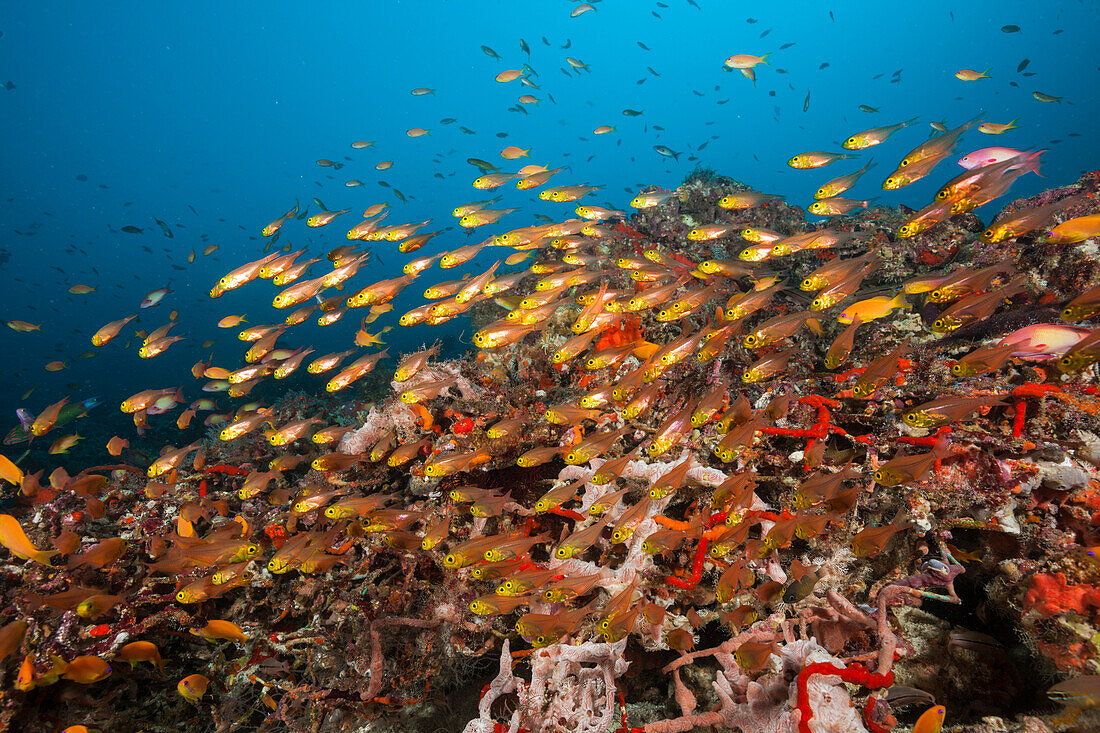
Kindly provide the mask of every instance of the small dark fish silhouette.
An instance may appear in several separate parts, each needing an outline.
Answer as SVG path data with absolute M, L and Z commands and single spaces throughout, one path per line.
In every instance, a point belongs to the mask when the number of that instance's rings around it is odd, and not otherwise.
M 170 238 L 174 238 L 174 235 L 166 223 L 158 218 L 154 217 L 154 220 L 160 228 L 165 237 Z
M 142 229 L 135 226 L 129 225 L 121 227 L 121 231 L 133 234 L 140 234 L 144 231 Z
M 1015 33 L 1020 32 L 1021 28 L 1019 26 L 1012 24 L 1002 26 L 1001 31 L 1005 33 Z
M 1017 72 L 1023 72 L 1028 66 L 1031 59 L 1025 58 L 1018 64 L 1017 68 Z

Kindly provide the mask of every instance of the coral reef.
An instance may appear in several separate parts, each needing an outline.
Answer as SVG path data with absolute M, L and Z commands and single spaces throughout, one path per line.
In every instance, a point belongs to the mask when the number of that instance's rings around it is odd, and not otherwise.
M 1042 695 L 1056 681 L 1100 674 L 1100 442 L 1100 396 L 1093 347 L 1079 368 L 1057 367 L 1093 330 L 1058 323 L 1059 311 L 1096 282 L 1094 239 L 1052 245 L 1041 236 L 1062 220 L 1096 211 L 1097 175 L 1004 208 L 999 221 L 1026 207 L 1069 201 L 1045 226 L 995 246 L 981 243 L 982 221 L 965 211 L 910 238 L 893 236 L 912 213 L 878 207 L 818 225 L 775 197 L 739 211 L 719 203 L 748 187 L 703 170 L 660 203 L 611 221 L 579 241 L 549 229 L 533 266 L 508 283 L 513 295 L 544 301 L 504 311 L 478 286 L 467 312 L 482 337 L 502 339 L 460 358 L 409 360 L 345 398 L 288 394 L 240 436 L 186 447 L 163 473 L 122 463 L 10 480 L 3 499 L 30 546 L 58 550 L 46 565 L 4 525 L 4 623 L 0 724 L 29 732 L 77 722 L 111 731 L 119 711 L 132 711 L 134 729 L 257 730 L 673 731 L 721 729 L 776 733 L 882 732 L 907 725 L 934 700 L 948 709 L 948 730 L 1084 730 L 1100 721 L 1087 704 L 1061 706 Z M 124 650 L 134 641 L 155 642 L 164 666 L 136 664 Z M 831 304 L 798 285 L 816 277 L 847 284 Z M 282 446 L 270 438 L 317 415 L 327 416 Z M 348 427 L 337 443 L 321 446 L 306 437 L 326 427 Z M 872 296 L 902 293 L 905 303 L 872 316 Z M 89 678 L 77 659 L 108 660 L 107 677 Z M 754 258 L 760 237 L 795 249 Z M 864 314 L 851 332 L 838 314 L 858 305 Z M 211 633 L 211 622 L 232 622 L 241 635 Z M 830 361 L 846 333 L 854 336 L 836 364 Z M 198 691 L 184 684 L 192 673 L 207 680 Z M 1093 301 L 1077 326 L 1097 319 Z

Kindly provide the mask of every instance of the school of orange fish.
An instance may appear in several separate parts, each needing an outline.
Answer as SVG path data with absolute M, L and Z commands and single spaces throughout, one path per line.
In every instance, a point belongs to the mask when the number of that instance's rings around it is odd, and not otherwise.
M 279 250 L 224 274 L 209 295 L 273 282 L 272 306 L 290 312 L 281 323 L 245 326 L 238 338 L 250 344 L 240 364 L 195 363 L 202 390 L 243 398 L 264 380 L 282 380 L 303 367 L 340 396 L 394 357 L 391 392 L 378 398 L 365 426 L 333 424 L 321 414 L 294 414 L 289 404 L 252 404 L 206 419 L 217 435 L 182 447 L 168 446 L 149 466 L 117 465 L 30 475 L 0 456 L 0 478 L 16 486 L 25 508 L 0 516 L 0 544 L 23 561 L 23 594 L 0 630 L 0 658 L 19 657 L 12 689 L 26 693 L 65 680 L 91 685 L 142 662 L 153 665 L 189 703 L 202 706 L 236 684 L 259 685 L 268 714 L 282 716 L 308 696 L 306 686 L 257 672 L 280 634 L 218 617 L 252 589 L 272 588 L 307 575 L 351 584 L 379 554 L 403 558 L 402 567 L 434 566 L 439 607 L 423 613 L 418 629 L 448 625 L 491 646 L 494 635 L 531 650 L 631 639 L 646 649 L 688 653 L 717 627 L 740 643 L 722 648 L 750 678 L 773 673 L 783 649 L 825 613 L 825 588 L 866 601 L 870 621 L 876 598 L 844 581 L 841 568 L 886 554 L 913 579 L 930 562 L 962 570 L 937 523 L 945 519 L 915 488 L 1012 444 L 1014 472 L 1047 437 L 1027 413 L 1052 400 L 1087 415 L 1100 349 L 1100 286 L 1088 286 L 1065 301 L 1044 300 L 1023 259 L 999 256 L 978 267 L 935 265 L 901 282 L 882 273 L 906 241 L 935 235 L 937 225 L 998 199 L 1019 177 L 1038 170 L 1040 154 L 991 147 L 989 156 L 943 184 L 932 202 L 889 231 L 853 214 L 871 203 L 841 198 L 871 164 L 818 188 L 809 212 L 839 219 L 778 232 L 761 225 L 787 204 L 775 196 L 719 182 L 711 187 L 713 222 L 681 214 L 693 185 L 638 192 L 628 212 L 583 203 L 599 186 L 548 184 L 564 170 L 532 165 L 515 172 L 487 172 L 472 182 L 479 191 L 510 185 L 568 209 L 561 219 L 492 234 L 473 244 L 427 256 L 412 255 L 434 237 L 429 221 L 386 224 L 387 207 L 373 205 L 323 260 Z M 1040 247 L 1073 247 L 1100 235 L 1095 193 L 1083 188 L 1049 203 L 1004 214 L 974 238 L 992 246 L 1022 237 Z M 413 283 L 425 285 L 426 303 L 399 316 L 401 328 L 473 317 L 475 357 L 442 362 L 436 346 L 396 358 L 369 329 Z M 365 312 L 348 351 L 316 356 L 313 348 L 280 349 L 279 338 L 311 317 L 324 326 Z M 895 189 L 928 176 L 979 118 L 923 142 L 903 157 L 882 187 Z M 188 631 L 240 659 L 223 675 L 161 658 L 164 635 Z M 156 386 L 121 402 L 136 426 L 183 406 L 185 388 Z M 424 691 L 400 689 L 394 668 L 379 662 L 356 705 L 397 705 L 418 700 Z M 383 241 L 410 257 L 399 277 L 354 287 Z M 477 230 L 515 212 L 483 199 L 453 208 L 460 227 Z M 1061 319 L 982 331 L 996 317 L 1053 301 Z M 881 144 L 913 120 L 852 134 L 843 147 L 857 151 Z M 164 354 L 176 340 L 173 321 L 142 338 L 141 359 Z M 907 602 L 959 602 L 950 584 L 914 585 Z M 1057 698 L 1082 710 L 1100 702 L 1100 685 L 1084 682 Z M 814 150 L 790 158 L 792 169 L 818 168 L 851 156 Z M 37 414 L 29 430 L 37 438 L 48 436 L 67 398 Z M 646 726 L 655 731 L 696 722 L 676 671 L 681 722 Z M 483 252 L 495 262 L 441 282 L 431 273 L 465 266 Z M 134 316 L 123 316 L 90 337 L 97 348 L 119 335 Z M 680 222 L 681 237 L 656 236 L 647 224 L 659 217 Z M 297 204 L 261 230 L 269 238 L 300 218 Z M 318 211 L 304 221 L 312 229 L 332 225 L 347 209 Z M 888 730 L 889 713 L 868 704 L 866 729 Z M 122 576 L 120 557 L 150 559 L 139 578 Z M 180 411 L 180 429 L 214 402 L 200 399 Z M 938 732 L 945 710 L 933 706 L 917 728 Z M 170 583 L 179 614 L 157 608 L 173 601 L 149 588 Z M 749 72 L 761 57 L 731 56 L 726 65 Z M 808 725 L 812 710 L 800 699 L 791 726 Z M 983 334 L 977 346 L 961 352 L 957 333 Z M 406 609 L 372 608 L 372 620 L 409 613 Z M 116 435 L 106 449 L 122 457 L 129 441 Z M 829 649 L 837 660 L 861 657 L 843 646 Z M 228 315 L 217 325 L 235 329 L 245 316 Z M 514 718 L 536 730 L 537 710 Z M 501 156 L 512 161 L 528 151 L 511 146 Z M 864 657 L 883 639 L 862 639 Z M 239 449 L 231 465 L 210 460 Z M 1083 533 L 1091 557 L 1099 540 Z

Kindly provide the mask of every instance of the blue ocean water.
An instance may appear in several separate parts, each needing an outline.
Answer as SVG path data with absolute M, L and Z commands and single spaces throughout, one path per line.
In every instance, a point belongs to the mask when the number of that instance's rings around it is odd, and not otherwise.
M 449 228 L 417 254 L 440 252 L 548 217 L 571 216 L 571 206 L 544 202 L 509 185 L 489 194 L 470 187 L 479 170 L 465 161 L 473 156 L 512 170 L 527 162 L 567 168 L 552 182 L 606 186 L 586 201 L 621 209 L 643 185 L 675 187 L 699 165 L 806 206 L 821 183 L 874 158 L 878 165 L 848 195 L 919 208 L 960 168 L 946 161 L 925 181 L 893 193 L 878 186 L 900 158 L 929 135 L 932 120 L 956 126 L 976 115 L 1020 127 L 1000 137 L 967 132 L 957 154 L 991 145 L 1043 149 L 1043 178 L 1025 176 L 1005 198 L 977 212 L 986 221 L 1011 199 L 1072 182 L 1099 163 L 1097 136 L 1100 14 L 1094 1 L 1047 8 L 1039 4 L 848 3 L 832 8 L 806 3 L 740 4 L 715 0 L 595 3 L 596 11 L 569 17 L 578 2 L 379 1 L 311 4 L 30 3 L 8 7 L 0 20 L 0 94 L 6 142 L 1 160 L 2 319 L 40 324 L 40 332 L 0 331 L 4 378 L 0 383 L 0 430 L 14 427 L 19 406 L 35 413 L 62 397 L 102 399 L 93 414 L 108 433 L 126 434 L 129 419 L 116 411 L 120 400 L 141 389 L 182 386 L 188 402 L 202 396 L 190 366 L 213 353 L 215 364 L 236 368 L 247 345 L 214 324 L 225 315 L 247 313 L 250 324 L 277 323 L 286 315 L 269 305 L 276 289 L 262 280 L 212 300 L 207 293 L 218 277 L 263 253 L 262 227 L 295 204 L 353 210 L 320 230 L 288 222 L 278 241 L 320 256 L 339 244 L 364 208 L 385 201 L 393 207 L 389 223 L 433 220 L 426 230 Z M 104 323 L 136 313 L 143 294 L 168 284 L 172 291 L 160 306 L 142 311 L 133 326 L 152 331 L 176 309 L 185 340 L 155 359 L 139 360 L 129 327 L 112 343 L 96 350 L 88 339 Z M 914 117 L 920 122 L 860 156 L 816 171 L 792 170 L 786 160 L 804 150 L 837 150 L 848 134 Z M 359 320 L 356 312 L 324 329 L 311 320 L 288 333 L 282 343 L 326 352 L 347 349 Z M 467 234 L 449 214 L 455 205 L 503 194 L 500 206 L 521 208 L 498 223 Z M 377 243 L 373 267 L 354 286 L 396 275 L 406 260 L 390 243 Z M 434 270 L 407 290 L 375 329 L 419 303 L 423 286 L 451 277 Z M 395 354 L 433 340 L 441 331 L 397 328 L 385 337 Z M 769 54 L 754 84 L 722 62 L 737 53 Z M 525 66 L 536 89 L 493 81 L 497 73 Z M 154 421 L 154 438 L 176 442 L 174 417 Z M 460 318 L 442 329 L 457 349 L 470 333 Z M 991 69 L 990 78 L 966 83 L 953 76 L 958 68 Z M 530 149 L 530 160 L 502 161 L 499 151 L 510 144 Z M 497 258 L 488 250 L 454 275 L 481 271 Z M 288 386 L 321 391 L 324 378 L 304 375 Z M 1064 97 L 1061 103 L 1039 103 L 1033 91 Z M 71 295 L 75 283 L 97 287 L 91 295 Z M 317 166 L 318 158 L 344 163 L 339 170 Z M 43 370 L 54 359 L 68 363 L 61 372 Z M 679 153 L 677 160 L 657 154 L 656 144 Z M 529 92 L 539 103 L 519 106 L 516 98 Z M 431 134 L 411 139 L 405 131 L 418 126 Z M 106 458 L 101 441 L 83 449 Z M 349 147 L 356 140 L 375 142 L 361 151 Z M 593 135 L 599 125 L 615 126 L 611 134 Z M 436 90 L 422 97 L 409 92 L 419 86 Z M 588 67 L 574 71 L 567 56 Z

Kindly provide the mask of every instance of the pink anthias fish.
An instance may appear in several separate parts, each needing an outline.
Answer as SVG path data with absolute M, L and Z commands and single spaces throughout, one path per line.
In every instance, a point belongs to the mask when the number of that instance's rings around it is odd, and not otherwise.
M 1004 337 L 997 345 L 1017 344 L 1017 349 L 1012 353 L 1012 357 L 1036 360 L 1047 360 L 1063 355 L 1090 333 L 1090 329 L 1056 324 L 1035 324 L 1017 330 Z
M 968 170 L 1007 160 L 1016 156 L 1025 155 L 1024 151 L 1017 150 L 1005 147 L 987 147 L 967 154 L 957 161 L 959 165 Z

